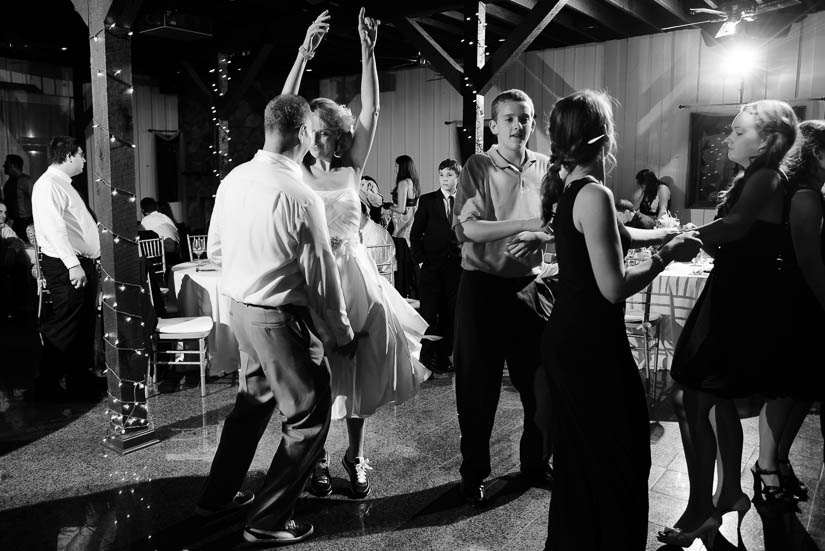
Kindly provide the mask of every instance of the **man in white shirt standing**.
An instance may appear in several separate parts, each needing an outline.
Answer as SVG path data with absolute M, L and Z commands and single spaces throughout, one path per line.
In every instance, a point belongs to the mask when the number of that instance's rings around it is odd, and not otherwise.
M 281 95 L 270 101 L 265 110 L 265 144 L 253 159 L 233 169 L 219 185 L 210 226 L 207 246 L 209 259 L 222 267 L 221 291 L 232 299 L 229 322 L 238 341 L 241 357 L 239 388 L 234 408 L 226 420 L 208 479 L 195 513 L 208 518 L 252 503 L 254 495 L 239 490 L 269 420 L 277 408 L 284 417 L 283 436 L 258 497 L 248 515 L 244 532 L 246 542 L 278 544 L 302 541 L 313 533 L 313 525 L 292 520 L 294 505 L 320 453 L 329 429 L 331 405 L 330 372 L 313 319 L 322 323 L 326 339 L 336 346 L 336 352 L 353 356 L 358 338 L 350 326 L 330 245 L 322 200 L 303 183 L 300 163 L 314 137 L 308 102 L 299 96 Z
M 51 312 L 41 321 L 44 349 L 40 372 L 34 389 L 26 397 L 37 401 L 94 400 L 99 398 L 98 386 L 102 380 L 93 376 L 94 340 L 97 282 L 97 261 L 100 255 L 100 243 L 97 225 L 79 194 L 71 185 L 72 178 L 84 170 L 85 156 L 78 142 L 73 137 L 59 136 L 51 140 L 48 149 L 49 168 L 35 183 L 32 194 L 32 206 L 36 239 L 42 253 L 41 268 L 49 290 L 52 304 Z M 66 378 L 66 393 L 60 386 L 59 381 L 64 374 Z

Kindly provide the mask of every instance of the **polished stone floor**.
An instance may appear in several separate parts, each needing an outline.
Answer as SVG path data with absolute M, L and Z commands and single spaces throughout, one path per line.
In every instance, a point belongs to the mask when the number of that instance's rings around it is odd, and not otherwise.
M 209 550 L 250 549 L 239 537 L 243 518 L 231 517 L 208 524 L 193 517 L 192 511 L 208 469 L 223 422 L 230 409 L 234 393 L 232 381 L 228 378 L 208 384 L 208 395 L 202 399 L 196 386 L 184 385 L 173 393 L 155 395 L 148 401 L 159 444 L 123 457 L 108 452 L 101 446 L 105 404 L 36 406 L 24 402 L 11 387 L 0 394 L 0 550 L 84 550 L 134 549 Z M 460 459 L 453 382 L 448 374 L 425 383 L 417 397 L 399 406 L 385 408 L 368 421 L 368 451 L 373 491 L 367 500 L 350 500 L 340 459 L 347 439 L 342 422 L 333 423 L 329 444 L 336 493 L 322 500 L 306 494 L 299 501 L 296 516 L 314 522 L 317 537 L 291 548 L 298 550 L 542 550 L 547 530 L 548 490 L 522 488 L 515 478 L 521 409 L 517 394 L 506 378 L 492 442 L 494 507 L 480 512 L 460 503 L 456 486 Z M 765 520 L 751 510 L 743 524 L 743 541 L 749 551 L 825 550 L 825 495 L 819 415 L 811 412 L 790 455 L 798 474 L 808 485 L 812 494 L 797 514 Z M 686 501 L 687 479 L 678 428 L 669 409 L 665 387 L 651 423 L 652 468 L 649 481 L 650 501 L 648 550 L 665 550 L 654 537 L 657 530 L 678 517 Z M 743 489 L 751 494 L 750 466 L 756 458 L 758 404 L 742 404 L 745 445 L 742 464 Z M 263 439 L 244 487 L 256 490 L 280 438 L 278 422 L 273 422 Z M 727 515 L 722 533 L 735 546 L 735 516 Z M 611 451 L 604 449 L 604 469 L 611 469 Z M 732 549 L 719 540 L 716 549 Z M 690 550 L 703 549 L 698 542 Z

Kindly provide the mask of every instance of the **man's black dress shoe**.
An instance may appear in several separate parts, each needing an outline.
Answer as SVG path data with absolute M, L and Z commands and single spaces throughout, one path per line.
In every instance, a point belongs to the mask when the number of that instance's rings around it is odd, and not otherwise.
M 482 482 L 475 483 L 464 480 L 462 480 L 459 487 L 459 492 L 464 501 L 476 508 L 484 508 L 490 505 L 491 501 L 486 495 L 484 483 Z

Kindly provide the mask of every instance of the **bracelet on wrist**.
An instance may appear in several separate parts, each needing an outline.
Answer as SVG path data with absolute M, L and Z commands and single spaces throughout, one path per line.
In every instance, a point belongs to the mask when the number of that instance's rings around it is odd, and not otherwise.
M 315 52 L 308 49 L 303 45 L 299 46 L 298 51 L 298 52 L 300 56 L 301 56 L 307 61 L 311 60 L 314 56 Z
M 659 271 L 664 271 L 667 264 L 664 260 L 659 253 L 656 253 L 651 256 L 651 262 L 652 266 L 657 266 Z

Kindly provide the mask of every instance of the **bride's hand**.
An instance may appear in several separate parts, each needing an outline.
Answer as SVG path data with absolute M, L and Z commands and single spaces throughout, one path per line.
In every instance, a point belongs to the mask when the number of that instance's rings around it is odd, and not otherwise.
M 317 49 L 326 33 L 329 32 L 331 16 L 327 9 L 318 16 L 308 28 L 302 45 L 309 53 L 313 53 Z
M 362 46 L 368 50 L 373 50 L 376 44 L 379 21 L 375 19 L 365 16 L 365 8 L 363 7 L 359 10 L 358 21 L 358 31 Z

